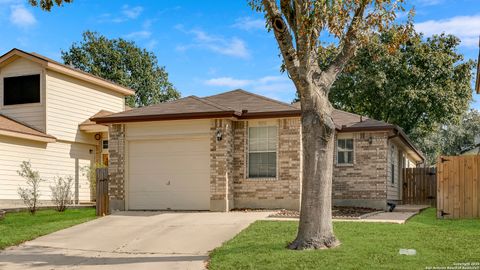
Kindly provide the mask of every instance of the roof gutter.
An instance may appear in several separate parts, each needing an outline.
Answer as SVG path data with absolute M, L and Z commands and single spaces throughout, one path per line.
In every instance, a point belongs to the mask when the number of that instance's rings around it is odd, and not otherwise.
M 241 115 L 237 118 L 242 119 L 254 119 L 265 118 L 296 117 L 300 117 L 301 115 L 301 111 L 299 110 L 278 111 L 270 112 L 255 112 L 251 113 L 245 110 L 246 111 L 242 111 Z
M 22 132 L 14 131 L 4 129 L 0 129 L 0 135 L 11 137 L 24 139 L 42 142 L 48 143 L 52 143 L 56 142 L 56 138 L 48 135 L 44 136 L 31 134 Z

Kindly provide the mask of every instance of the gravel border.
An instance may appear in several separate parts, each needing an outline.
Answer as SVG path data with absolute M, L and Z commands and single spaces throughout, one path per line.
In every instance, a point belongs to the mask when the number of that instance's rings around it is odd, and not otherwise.
M 332 217 L 333 219 L 342 220 L 359 220 L 364 219 L 370 216 L 380 213 L 384 212 L 373 209 L 363 208 L 358 208 L 358 211 L 364 212 L 367 211 L 371 211 L 357 216 L 349 215 L 335 215 L 335 212 L 338 212 L 342 210 L 334 211 L 332 211 Z M 287 219 L 290 218 L 294 218 L 298 219 L 299 217 L 298 211 L 293 211 L 282 209 L 273 214 L 268 217 L 271 218 L 283 218 Z M 355 207 L 346 207 L 343 209 L 347 209 L 351 211 L 355 211 Z

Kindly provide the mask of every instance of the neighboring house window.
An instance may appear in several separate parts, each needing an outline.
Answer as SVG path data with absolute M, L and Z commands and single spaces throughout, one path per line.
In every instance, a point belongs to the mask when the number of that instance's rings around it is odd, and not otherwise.
M 391 165 L 391 183 L 394 184 L 395 182 L 395 159 L 394 161 L 395 153 L 395 148 L 392 144 L 391 149 L 390 157 Z
M 3 104 L 6 105 L 27 104 L 30 103 L 40 103 L 40 76 L 38 73 L 37 75 L 33 75 L 13 77 L 5 77 L 3 82 L 4 84 L 4 93 Z
M 108 140 L 103 140 L 102 143 L 102 149 L 108 149 Z
M 102 164 L 106 166 L 110 165 L 109 164 L 108 144 L 108 142 L 110 141 L 106 140 L 103 140 L 102 143 Z
M 261 127 L 249 127 L 248 146 L 248 174 L 249 178 L 272 178 L 276 177 L 277 157 L 277 126 L 263 126 Z
M 337 164 L 353 164 L 353 139 L 338 139 L 337 142 Z

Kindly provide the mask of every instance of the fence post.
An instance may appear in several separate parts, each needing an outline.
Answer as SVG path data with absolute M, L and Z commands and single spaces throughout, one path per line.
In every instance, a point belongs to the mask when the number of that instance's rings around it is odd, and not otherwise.
M 104 216 L 109 214 L 109 208 L 108 185 L 108 168 L 97 168 L 96 171 L 96 184 L 97 188 L 96 189 L 97 193 L 96 204 L 96 215 L 99 216 Z

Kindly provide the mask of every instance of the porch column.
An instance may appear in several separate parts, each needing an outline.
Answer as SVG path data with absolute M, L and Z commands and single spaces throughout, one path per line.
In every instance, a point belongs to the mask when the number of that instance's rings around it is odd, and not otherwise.
M 110 211 L 115 210 L 125 210 L 125 128 L 123 124 L 114 124 L 109 126 L 109 164 L 108 168 L 109 182 L 108 190 L 110 202 Z

